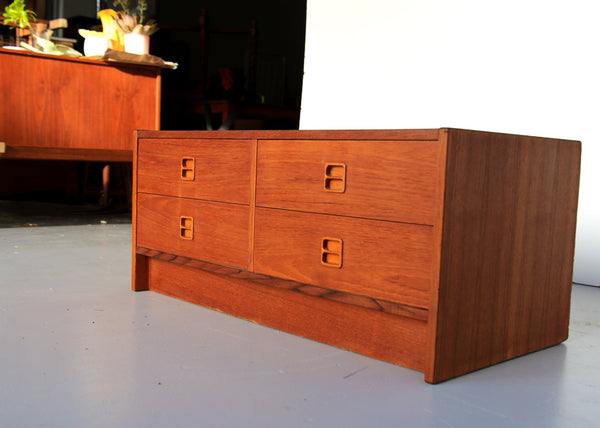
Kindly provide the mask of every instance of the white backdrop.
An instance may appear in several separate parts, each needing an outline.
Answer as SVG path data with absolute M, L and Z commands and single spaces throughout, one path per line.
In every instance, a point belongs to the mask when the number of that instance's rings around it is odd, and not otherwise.
M 308 0 L 304 76 L 300 127 L 304 129 L 352 129 L 453 127 L 583 140 L 583 155 L 574 282 L 600 286 L 600 128 L 600 24 L 600 3 L 596 0 L 505 0 L 501 2 L 468 0 Z

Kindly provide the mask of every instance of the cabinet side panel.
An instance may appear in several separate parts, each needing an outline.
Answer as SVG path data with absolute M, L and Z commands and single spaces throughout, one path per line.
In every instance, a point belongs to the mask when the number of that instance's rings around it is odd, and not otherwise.
M 424 365 L 426 322 L 351 305 L 317 298 L 293 291 L 266 286 L 248 281 L 210 273 L 186 266 L 177 265 L 157 259 L 150 259 L 150 290 L 158 292 L 303 337 L 417 370 L 423 371 Z
M 440 281 L 440 269 L 443 223 L 443 212 L 445 189 L 447 155 L 448 129 L 441 129 L 439 135 L 438 158 L 438 169 L 435 210 L 435 219 L 433 229 L 433 236 L 431 274 L 431 285 L 427 339 L 426 367 L 425 372 L 425 381 L 432 383 L 435 370 L 436 337 L 438 317 L 438 305 Z
M 569 319 L 581 146 L 579 142 L 455 130 L 451 130 L 448 143 L 448 156 L 439 297 L 434 372 L 431 381 L 437 382 L 556 344 L 567 339 Z

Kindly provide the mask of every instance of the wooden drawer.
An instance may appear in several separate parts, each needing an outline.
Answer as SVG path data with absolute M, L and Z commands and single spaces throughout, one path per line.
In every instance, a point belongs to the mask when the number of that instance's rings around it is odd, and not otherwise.
M 255 221 L 254 268 L 255 272 L 337 290 L 400 303 L 422 308 L 429 308 L 433 246 L 433 227 L 416 225 L 271 209 L 257 208 Z
M 270 207 L 423 224 L 433 224 L 437 185 L 439 180 L 438 167 L 439 142 L 434 141 L 297 141 L 261 140 L 258 147 L 256 206 Z
M 248 238 L 249 206 L 210 202 L 181 198 L 168 197 L 145 194 L 138 194 L 137 203 L 137 245 L 142 247 L 237 268 L 248 269 Z
M 251 155 L 252 151 L 250 142 L 242 140 L 165 140 L 140 140 L 138 151 L 138 191 L 141 192 L 244 204 L 249 204 L 250 198 Z

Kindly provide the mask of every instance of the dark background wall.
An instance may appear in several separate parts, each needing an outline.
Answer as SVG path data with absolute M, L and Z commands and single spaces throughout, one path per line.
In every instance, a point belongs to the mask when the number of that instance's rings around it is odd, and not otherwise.
M 272 66 L 278 61 L 283 62 L 285 75 L 279 77 L 284 79 L 283 101 L 288 104 L 298 104 L 301 92 L 304 52 L 304 41 L 306 14 L 306 0 L 266 0 L 256 1 L 238 0 L 228 1 L 216 0 L 194 1 L 196 0 L 162 2 L 158 0 L 156 7 L 157 22 L 167 25 L 193 25 L 197 23 L 202 9 L 207 9 L 209 28 L 221 28 L 240 29 L 249 28 L 252 20 L 256 20 L 258 32 L 257 37 L 258 65 Z M 209 74 L 222 67 L 243 67 L 249 46 L 247 36 L 229 34 L 212 34 L 209 40 Z M 189 70 L 192 74 L 189 79 L 196 79 L 192 72 L 198 67 L 198 57 L 193 55 L 198 46 L 193 34 L 174 34 L 174 44 L 179 43 L 187 46 L 177 46 L 177 51 L 173 50 L 172 55 L 175 61 L 180 60 L 183 66 L 182 74 Z M 181 8 L 172 5 L 185 4 L 185 13 L 182 14 Z M 188 48 L 189 57 L 182 51 Z M 156 36 L 158 41 L 161 36 L 160 31 Z M 165 51 L 164 55 L 169 57 L 169 52 Z

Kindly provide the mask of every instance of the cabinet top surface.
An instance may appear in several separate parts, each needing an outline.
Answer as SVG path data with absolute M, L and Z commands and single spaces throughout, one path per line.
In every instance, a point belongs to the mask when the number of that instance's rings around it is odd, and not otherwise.
M 493 136 L 510 135 L 515 137 L 528 139 L 561 141 L 581 144 L 578 141 L 528 135 L 524 135 L 453 128 L 440 128 L 436 129 L 395 129 L 327 130 L 229 130 L 223 131 L 177 130 L 162 131 L 150 130 L 137 130 L 137 139 L 176 139 L 180 140 L 193 139 L 219 139 L 224 140 L 228 139 L 265 140 L 300 140 L 305 139 L 320 140 L 399 140 L 428 141 L 441 140 L 444 135 L 454 136 L 469 134 L 477 134 L 481 137 L 488 138 Z
M 138 139 L 202 139 L 206 138 L 225 139 L 319 139 L 325 139 L 334 140 L 339 139 L 368 140 L 379 140 L 383 139 L 398 140 L 438 140 L 441 129 L 424 129 L 402 130 L 387 129 L 385 130 L 239 130 L 217 131 L 161 131 L 141 130 L 137 132 Z
M 111 62 L 105 61 L 98 57 L 72 57 L 61 55 L 54 55 L 23 50 L 0 48 L 0 53 L 4 58 L 8 58 L 12 55 L 13 56 L 29 57 L 35 59 L 53 61 L 63 61 L 81 64 L 85 64 L 106 67 L 123 67 L 155 70 L 160 73 L 161 68 L 150 64 L 146 64 L 127 62 Z

